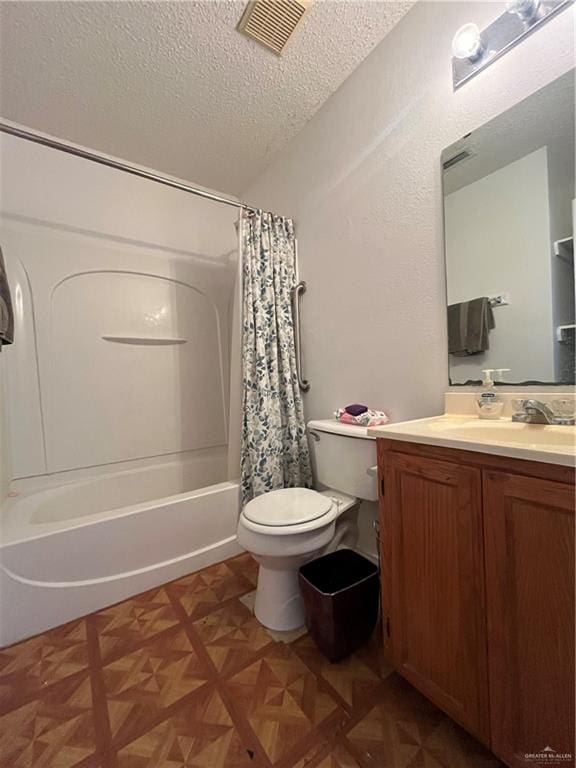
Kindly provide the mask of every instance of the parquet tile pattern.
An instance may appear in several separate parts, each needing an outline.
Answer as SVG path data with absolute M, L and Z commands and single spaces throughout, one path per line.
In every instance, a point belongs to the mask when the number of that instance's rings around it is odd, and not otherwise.
M 193 619 L 203 616 L 221 606 L 223 602 L 231 598 L 236 597 L 254 588 L 253 582 L 243 574 L 240 565 L 233 568 L 224 563 L 220 563 L 182 579 L 173 585 L 173 591 L 189 617 Z M 249 575 L 252 570 L 248 570 Z
M 213 664 L 220 673 L 228 673 L 253 657 L 254 653 L 270 643 L 271 639 L 266 630 L 262 627 L 249 610 L 239 601 L 234 601 L 211 613 L 193 623 L 194 628 L 203 642 Z
M 254 618 L 249 608 L 238 599 L 255 589 L 258 567 L 248 555 L 241 555 L 6 649 L 0 651 L 0 768 L 267 768 L 500 768 L 497 760 L 390 669 L 382 655 L 379 636 L 348 659 L 334 665 L 323 659 L 307 634 L 291 643 L 277 642 Z
M 9 709 L 13 709 L 16 704 L 34 697 L 45 687 L 88 668 L 89 662 L 86 628 L 83 621 L 77 621 L 0 651 L 0 712 Z
M 144 593 L 129 600 L 106 609 L 94 615 L 99 638 L 100 654 L 105 659 L 119 655 L 145 640 L 156 635 L 160 632 L 178 624 L 178 617 L 165 589 L 161 588 Z

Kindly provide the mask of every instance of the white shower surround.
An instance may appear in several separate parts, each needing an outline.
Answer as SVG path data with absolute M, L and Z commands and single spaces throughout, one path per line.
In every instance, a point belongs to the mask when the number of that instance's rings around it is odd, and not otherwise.
M 12 481 L 0 517 L 0 594 L 2 598 L 0 645 L 6 645 L 221 560 L 239 551 L 235 536 L 239 505 L 238 484 L 229 481 L 228 433 L 230 354 L 237 247 L 236 210 L 4 135 L 0 138 L 2 173 L 0 234 L 15 303 L 16 341 L 1 354 L 8 391 L 3 399 L 3 428 L 8 414 L 9 461 L 0 456 L 3 471 Z

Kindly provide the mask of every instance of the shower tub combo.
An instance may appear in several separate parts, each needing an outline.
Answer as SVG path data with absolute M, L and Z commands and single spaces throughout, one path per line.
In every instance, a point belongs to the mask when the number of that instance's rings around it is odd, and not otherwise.
M 12 643 L 110 605 L 241 552 L 235 539 L 240 500 L 235 457 L 240 431 L 232 426 L 232 396 L 240 398 L 237 369 L 239 316 L 237 308 L 238 240 L 235 228 L 239 204 L 190 187 L 182 182 L 72 147 L 22 132 L 0 128 L 0 156 L 3 172 L 3 193 L 0 208 L 0 237 L 14 303 L 15 343 L 2 351 L 2 425 L 0 467 L 1 492 L 0 529 L 0 647 Z

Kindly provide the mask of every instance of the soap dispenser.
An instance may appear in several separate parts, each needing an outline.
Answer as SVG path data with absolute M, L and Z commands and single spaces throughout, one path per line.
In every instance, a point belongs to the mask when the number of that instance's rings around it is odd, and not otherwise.
M 481 372 L 484 374 L 484 380 L 482 386 L 482 391 L 477 400 L 477 407 L 479 418 L 484 419 L 499 419 L 503 411 L 504 401 L 496 391 L 491 375 L 497 369 L 485 369 Z M 501 371 L 508 369 L 498 369 Z

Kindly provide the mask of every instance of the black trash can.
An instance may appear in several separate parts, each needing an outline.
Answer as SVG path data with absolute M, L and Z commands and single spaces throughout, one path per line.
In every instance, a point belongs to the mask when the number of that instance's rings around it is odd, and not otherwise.
M 304 603 L 307 629 L 321 652 L 332 662 L 339 661 L 367 642 L 373 631 L 378 617 L 379 603 L 379 568 L 366 558 L 349 549 L 340 549 L 309 562 L 299 569 L 299 584 Z

